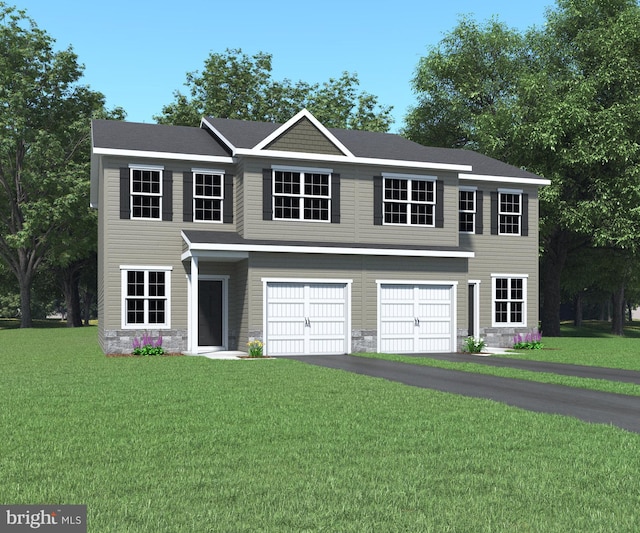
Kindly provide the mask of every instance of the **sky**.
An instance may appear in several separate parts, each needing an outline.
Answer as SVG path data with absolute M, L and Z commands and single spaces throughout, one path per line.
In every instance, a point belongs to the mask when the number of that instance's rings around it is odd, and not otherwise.
M 164 106 L 173 102 L 175 90 L 187 95 L 186 72 L 201 71 L 210 53 L 222 53 L 227 49 L 240 49 L 249 56 L 263 51 L 272 55 L 272 79 L 321 83 L 340 76 L 345 71 L 358 74 L 361 90 L 377 96 L 380 104 L 393 107 L 394 122 L 390 131 L 401 129 L 408 108 L 417 102 L 410 84 L 419 60 L 453 28 L 464 14 L 482 23 L 494 16 L 511 27 L 521 30 L 544 24 L 546 10 L 555 6 L 554 0 L 458 0 L 454 2 L 426 0 L 314 0 L 302 1 L 280 0 L 190 0 L 186 2 L 170 2 L 163 0 L 110 0 L 104 3 L 81 0 L 3 0 L 8 4 L 25 10 L 38 26 L 55 40 L 57 49 L 72 48 L 85 68 L 81 82 L 105 95 L 108 108 L 123 107 L 128 121 L 152 123 Z

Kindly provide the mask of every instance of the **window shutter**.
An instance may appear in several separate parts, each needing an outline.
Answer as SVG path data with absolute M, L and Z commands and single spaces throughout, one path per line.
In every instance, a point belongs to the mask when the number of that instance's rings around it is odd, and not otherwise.
M 224 199 L 223 204 L 224 208 L 223 215 L 223 223 L 233 223 L 234 200 L 233 197 L 233 176 L 225 174 L 224 177 Z
M 528 194 L 522 194 L 521 199 L 522 197 L 522 208 L 521 231 L 521 236 L 528 236 L 529 231 L 528 216 Z
M 444 228 L 444 183 L 439 180 L 436 183 L 436 194 L 435 217 L 435 228 Z
M 483 191 L 476 191 L 476 204 L 475 227 L 475 234 L 483 234 Z
M 162 220 L 167 221 L 172 221 L 173 205 L 173 183 L 172 174 L 173 174 L 171 170 L 163 170 L 163 187 L 162 210 Z
M 129 168 L 123 167 L 120 170 L 120 219 L 130 219 L 130 172 Z
M 331 176 L 331 223 L 340 223 L 340 173 L 333 173 Z
M 193 222 L 193 182 L 194 178 L 193 173 L 194 172 L 186 171 L 183 174 L 183 222 Z
M 491 235 L 498 235 L 498 191 L 493 191 L 489 194 L 491 194 Z
M 263 220 L 272 220 L 273 216 L 272 189 L 272 173 L 271 169 L 263 169 Z
M 383 225 L 383 176 L 373 176 L 374 196 L 374 210 L 373 221 L 374 225 Z

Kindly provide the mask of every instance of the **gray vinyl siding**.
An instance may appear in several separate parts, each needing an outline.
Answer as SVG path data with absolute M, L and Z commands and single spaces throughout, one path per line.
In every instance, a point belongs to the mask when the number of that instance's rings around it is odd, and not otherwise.
M 374 226 L 373 177 L 385 172 L 392 172 L 397 169 L 315 162 L 305 164 L 299 161 L 277 161 L 252 159 L 245 164 L 243 234 L 246 239 L 274 239 L 327 242 L 384 244 L 438 246 L 458 246 L 458 184 L 456 175 L 449 173 L 438 173 L 406 169 L 401 169 L 400 173 L 427 176 L 435 176 L 444 183 L 444 228 L 392 225 Z M 263 220 L 262 168 L 271 168 L 272 164 L 299 167 L 328 168 L 340 174 L 341 218 L 338 224 L 322 221 L 305 221 Z
M 251 255 L 249 261 L 249 330 L 256 331 L 263 329 L 263 278 L 320 279 L 335 279 L 352 280 L 351 309 L 352 330 L 377 330 L 377 280 L 394 280 L 412 282 L 431 281 L 458 283 L 458 300 L 461 294 L 460 287 L 466 289 L 466 274 L 467 264 L 465 259 L 379 257 L 369 256 L 337 256 L 313 254 L 295 254 L 257 253 Z M 458 324 L 465 317 L 466 310 L 457 305 L 457 316 Z
M 491 213 L 489 191 L 499 188 L 498 184 L 483 184 L 484 196 L 483 222 L 485 231 L 482 235 L 460 234 L 460 246 L 474 251 L 475 257 L 469 260 L 468 280 L 481 280 L 480 289 L 480 327 L 491 327 L 492 321 L 491 311 L 492 293 L 492 274 L 527 274 L 527 320 L 529 328 L 536 328 L 539 320 L 538 301 L 539 279 L 539 259 L 538 250 L 539 236 L 538 227 L 539 205 L 536 187 L 524 187 L 523 192 L 528 195 L 529 236 L 491 235 Z
M 233 174 L 233 169 L 219 165 L 185 161 L 157 160 L 152 161 L 123 158 L 104 158 L 103 191 L 100 208 L 104 225 L 102 229 L 101 256 L 102 277 L 104 284 L 102 303 L 102 330 L 115 330 L 121 328 L 121 265 L 172 267 L 171 278 L 171 329 L 187 329 L 187 284 L 185 268 L 180 259 L 184 248 L 180 231 L 187 228 L 212 229 L 219 231 L 236 231 L 236 224 L 192 222 L 182 222 L 183 187 L 181 174 L 194 168 L 206 168 L 221 169 Z M 165 170 L 173 170 L 173 221 L 121 220 L 119 216 L 119 168 L 135 163 L 163 165 Z

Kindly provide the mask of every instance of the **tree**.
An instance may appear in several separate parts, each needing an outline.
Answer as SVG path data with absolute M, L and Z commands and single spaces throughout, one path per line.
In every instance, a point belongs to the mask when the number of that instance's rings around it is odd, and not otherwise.
M 71 48 L 57 52 L 53 51 L 53 40 L 23 12 L 0 2 L 0 132 L 0 257 L 17 279 L 20 290 L 21 327 L 31 327 L 31 289 L 35 276 L 52 244 L 74 223 L 78 199 L 88 182 L 88 159 L 89 120 L 93 113 L 103 108 L 103 95 L 77 84 L 83 70 Z
M 547 23 L 543 29 L 533 29 L 521 36 L 494 20 L 483 27 L 465 20 L 420 62 L 414 84 L 420 96 L 419 103 L 407 118 L 406 135 L 417 141 L 442 139 L 444 145 L 470 147 L 551 179 L 552 184 L 541 190 L 541 233 L 542 329 L 547 336 L 559 335 L 559 317 L 561 278 L 569 250 L 592 241 L 597 246 L 637 252 L 640 233 L 640 169 L 640 24 L 639 9 L 636 0 L 559 0 L 557 9 L 547 13 Z
M 288 120 L 303 108 L 308 108 L 326 127 L 387 131 L 392 123 L 391 107 L 379 105 L 377 97 L 368 93 L 358 91 L 359 81 L 357 75 L 345 72 L 338 78 L 319 84 L 311 84 L 301 81 L 294 83 L 287 79 L 276 81 L 271 78 L 272 64 L 272 55 L 262 52 L 249 57 L 239 49 L 228 49 L 223 53 L 211 53 L 205 62 L 203 73 L 193 72 L 188 73 L 185 85 L 189 88 L 190 98 L 176 90 L 174 96 L 176 101 L 162 108 L 162 114 L 153 118 L 159 123 L 197 126 L 201 118 L 207 115 L 219 118 L 239 119 L 282 123 Z

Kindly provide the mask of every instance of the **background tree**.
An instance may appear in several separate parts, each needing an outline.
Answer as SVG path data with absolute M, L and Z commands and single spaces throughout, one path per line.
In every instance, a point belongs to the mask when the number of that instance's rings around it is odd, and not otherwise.
M 446 146 L 469 147 L 551 179 L 552 185 L 541 189 L 541 234 L 542 328 L 546 336 L 559 335 L 561 280 L 568 251 L 592 242 L 598 246 L 637 254 L 640 231 L 640 170 L 640 27 L 639 8 L 635 0 L 559 0 L 556 9 L 548 12 L 546 26 L 520 35 L 494 20 L 482 27 L 466 19 L 420 62 L 414 82 L 419 97 L 418 104 L 409 114 L 404 133 L 413 140 Z M 614 321 L 614 333 L 623 333 L 618 321 Z M 621 270 L 619 280 L 629 279 Z
M 203 72 L 188 72 L 185 85 L 189 88 L 190 97 L 178 92 L 174 92 L 175 102 L 163 107 L 161 115 L 153 117 L 158 123 L 197 126 L 203 116 L 284 123 L 303 108 L 308 108 L 326 127 L 387 131 L 392 123 L 391 107 L 379 105 L 376 96 L 358 90 L 359 82 L 357 75 L 345 72 L 338 78 L 332 78 L 321 84 L 311 84 L 301 81 L 294 83 L 287 79 L 276 81 L 272 79 L 272 55 L 262 52 L 249 57 L 239 49 L 228 49 L 223 53 L 211 53 L 205 61 Z
M 21 327 L 28 327 L 32 324 L 31 291 L 34 278 L 52 244 L 75 223 L 79 198 L 89 177 L 87 144 L 89 137 L 89 120 L 93 113 L 103 108 L 103 95 L 77 84 L 83 70 L 71 48 L 58 52 L 53 52 L 53 40 L 23 12 L 0 2 L 0 132 L 0 257 L 18 281 L 20 292 Z

